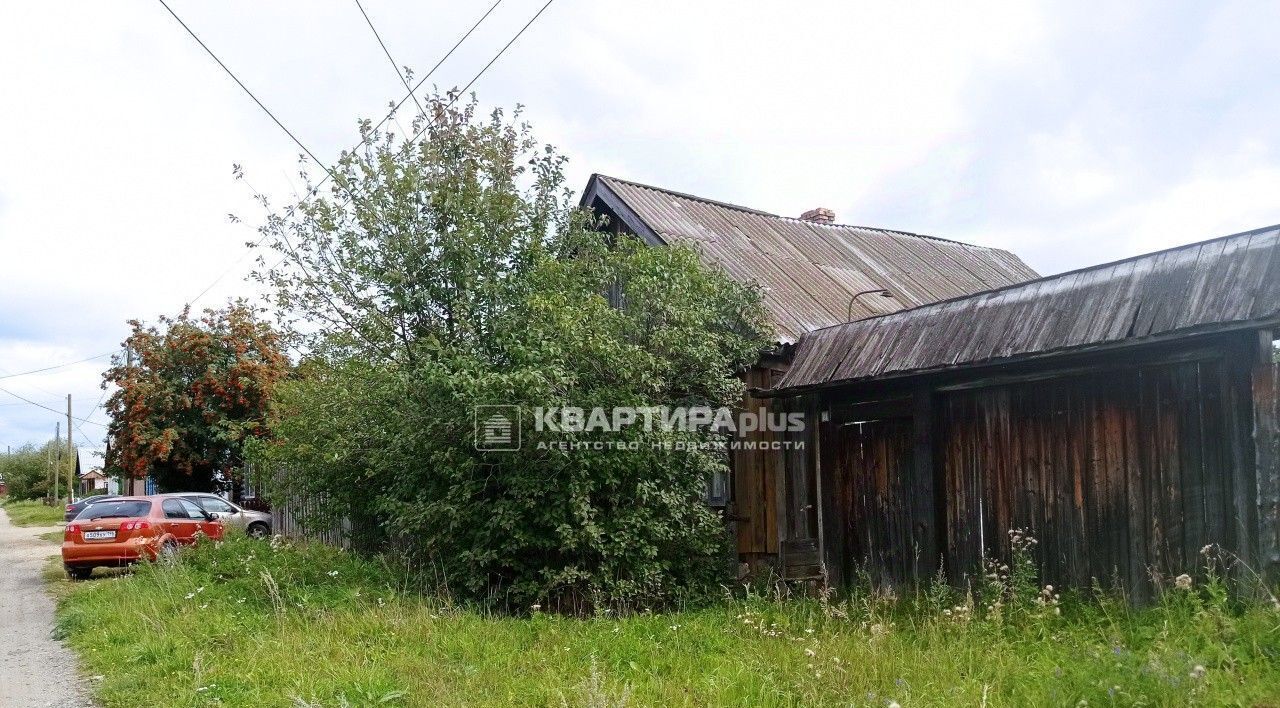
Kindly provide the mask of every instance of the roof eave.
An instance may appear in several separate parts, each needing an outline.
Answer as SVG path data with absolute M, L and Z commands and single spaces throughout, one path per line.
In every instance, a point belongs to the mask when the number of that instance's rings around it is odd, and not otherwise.
M 580 201 L 580 206 L 592 210 L 597 200 L 615 214 L 629 230 L 643 238 L 649 245 L 664 246 L 668 243 L 624 201 L 608 184 L 603 175 L 596 173 L 591 176 Z
M 900 371 L 874 376 L 826 381 L 784 388 L 764 389 L 756 388 L 748 389 L 751 396 L 759 398 L 791 398 L 829 389 L 864 384 L 905 380 L 943 373 L 958 373 L 1014 364 L 1054 359 L 1074 355 L 1100 353 L 1168 342 L 1184 338 L 1270 328 L 1280 326 L 1280 315 L 1274 314 L 1267 317 L 1206 325 L 1165 332 L 1159 334 L 1110 342 L 1062 348 L 1046 351 L 958 364 Z

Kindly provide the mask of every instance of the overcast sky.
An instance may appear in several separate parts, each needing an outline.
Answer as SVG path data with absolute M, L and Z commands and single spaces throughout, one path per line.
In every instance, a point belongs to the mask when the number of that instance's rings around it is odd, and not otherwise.
M 486 106 L 524 104 L 538 134 L 571 157 L 571 181 L 578 189 L 596 171 L 789 215 L 817 206 L 833 208 L 840 222 L 890 227 L 1012 249 L 1045 274 L 1280 222 L 1280 2 L 935 3 L 558 0 L 475 87 Z M 235 263 L 201 305 L 252 291 L 242 280 L 251 260 L 239 260 L 260 216 L 245 185 L 232 180 L 232 163 L 242 164 L 252 185 L 283 203 L 295 190 L 295 147 L 186 34 L 157 1 L 4 3 L 0 22 L 0 376 L 113 351 L 125 336 L 125 320 L 174 312 Z M 404 91 L 352 0 L 171 2 L 176 11 L 307 145 L 327 160 L 356 140 L 356 119 L 379 116 Z M 425 72 L 492 2 L 363 0 L 397 61 Z M 98 383 L 105 358 L 36 376 L 0 378 L 1 387 L 61 411 L 71 392 L 77 414 L 103 424 Z M 464 85 L 545 1 L 506 0 L 432 79 L 442 86 Z M 0 393 L 0 447 L 51 437 L 57 416 Z M 101 449 L 104 428 L 85 423 L 76 442 Z

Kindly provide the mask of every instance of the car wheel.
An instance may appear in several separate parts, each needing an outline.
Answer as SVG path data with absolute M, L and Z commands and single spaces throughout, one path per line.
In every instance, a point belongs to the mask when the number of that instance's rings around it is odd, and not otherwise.
M 176 542 L 171 540 L 163 543 L 157 555 L 157 561 L 164 565 L 171 566 L 177 563 L 179 549 Z
M 92 573 L 92 567 L 81 567 L 65 566 L 66 572 L 70 580 L 75 581 L 85 580 L 89 579 Z
M 247 534 L 250 538 L 259 539 L 266 538 L 270 533 L 269 527 L 263 523 L 253 523 L 247 529 Z

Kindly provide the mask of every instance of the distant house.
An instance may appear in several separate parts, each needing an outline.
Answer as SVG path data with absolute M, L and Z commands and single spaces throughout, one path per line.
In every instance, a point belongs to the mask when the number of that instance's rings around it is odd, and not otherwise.
M 94 468 L 79 476 L 79 488 L 80 494 L 85 495 L 92 493 L 105 493 L 108 488 L 108 478 L 100 468 Z
M 698 251 L 705 262 L 743 283 L 758 285 L 773 325 L 775 344 L 744 377 L 749 387 L 770 389 L 787 373 L 795 344 L 809 332 L 856 319 L 874 316 L 1027 281 L 1038 275 L 1011 252 L 895 230 L 838 224 L 831 209 L 812 209 L 798 219 L 597 174 L 590 177 L 581 204 L 608 218 L 606 229 L 639 237 L 654 247 L 685 243 Z M 736 451 L 731 454 L 732 479 L 712 481 L 711 498 L 726 505 L 726 514 L 736 525 L 737 549 L 741 560 L 753 564 L 778 562 L 785 540 L 800 538 L 801 546 L 790 549 L 790 559 L 808 569 L 797 572 L 817 575 L 816 542 L 785 527 L 792 522 L 779 514 L 781 500 L 796 495 L 785 487 L 806 481 L 785 471 L 804 462 L 793 457 L 809 453 Z M 765 402 L 749 398 L 743 405 L 754 410 Z M 776 434 L 760 433 L 757 438 L 770 441 Z

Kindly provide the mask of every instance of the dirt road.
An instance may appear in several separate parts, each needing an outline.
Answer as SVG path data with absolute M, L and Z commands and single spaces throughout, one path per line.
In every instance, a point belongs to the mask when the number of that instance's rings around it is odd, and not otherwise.
M 54 625 L 54 602 L 45 592 L 41 575 L 47 558 L 58 553 L 58 546 L 38 537 L 57 528 L 16 527 L 11 524 L 6 513 L 0 508 L 0 705 L 4 708 L 80 708 L 94 705 L 85 696 L 72 652 L 51 636 Z

